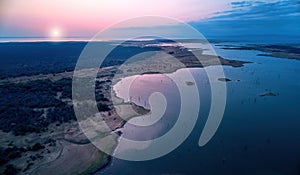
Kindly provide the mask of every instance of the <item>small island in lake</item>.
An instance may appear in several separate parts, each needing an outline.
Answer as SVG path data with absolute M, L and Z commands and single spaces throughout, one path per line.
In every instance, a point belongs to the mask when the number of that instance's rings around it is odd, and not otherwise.
M 260 94 L 261 97 L 271 96 L 275 96 L 279 95 L 271 92 L 267 92 L 267 93 Z
M 227 82 L 232 81 L 230 79 L 226 78 L 218 78 L 218 80 L 223 82 Z

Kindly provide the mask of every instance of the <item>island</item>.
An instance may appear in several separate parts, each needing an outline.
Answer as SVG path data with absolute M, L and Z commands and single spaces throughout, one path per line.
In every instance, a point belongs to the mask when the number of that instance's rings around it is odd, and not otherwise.
M 251 45 L 242 46 L 226 45 L 221 45 L 222 49 L 231 50 L 255 50 L 260 51 L 265 53 L 256 54 L 258 55 L 256 56 L 268 56 L 278 58 L 284 58 L 291 59 L 300 60 L 300 49 L 299 45 L 285 45 L 283 44 L 279 45 L 269 44 L 271 45 L 265 44 L 253 44 Z
M 268 97 L 277 96 L 277 94 L 271 92 L 267 92 L 259 95 L 262 97 L 265 97 L 270 96 Z

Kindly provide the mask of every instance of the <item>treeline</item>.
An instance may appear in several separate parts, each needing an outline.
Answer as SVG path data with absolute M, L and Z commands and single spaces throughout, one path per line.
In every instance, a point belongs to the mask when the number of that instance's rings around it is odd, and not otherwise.
M 10 160 L 21 157 L 22 154 L 28 151 L 38 151 L 45 148 L 45 146 L 40 143 L 35 143 L 34 145 L 26 147 L 18 147 L 14 146 L 10 147 L 3 149 L 5 148 L 0 147 L 0 166 L 1 166 L 5 164 Z
M 15 83 L 0 85 L 0 130 L 7 132 L 11 131 L 16 135 L 23 135 L 27 133 L 33 132 L 37 133 L 47 131 L 49 123 L 57 122 L 62 123 L 71 121 L 76 119 L 72 105 L 62 101 L 62 99 L 71 99 L 72 95 L 72 78 L 63 78 L 63 79 L 53 82 L 48 79 L 46 80 L 37 80 L 24 83 Z M 99 111 L 110 111 L 110 101 L 100 93 L 95 93 Z M 96 89 L 101 89 L 104 82 L 96 84 Z M 62 95 L 58 98 L 58 92 Z M 47 115 L 44 115 L 45 111 L 47 111 Z
M 78 59 L 87 42 L 58 42 L 54 43 L 50 42 L 11 42 L 7 43 L 0 43 L 0 80 L 8 77 L 29 76 L 41 74 L 58 73 L 66 71 L 73 71 L 76 65 Z M 105 59 L 101 67 L 104 67 L 116 65 L 120 65 L 129 58 L 139 53 L 147 51 L 156 51 L 161 48 L 155 47 L 139 47 L 145 45 L 146 43 L 141 42 L 139 43 L 134 43 L 138 45 L 133 45 L 129 43 L 126 47 L 122 46 L 116 47 Z M 107 42 L 105 43 L 101 42 L 97 42 L 99 48 L 101 48 L 103 44 L 115 44 Z
M 76 119 L 73 110 L 71 106 L 63 102 L 57 98 L 57 92 L 61 92 L 63 97 L 71 97 L 71 79 L 63 79 L 53 83 L 49 80 L 40 80 L 32 81 L 25 83 L 10 84 L 0 85 L 0 129 L 5 132 L 13 131 L 14 135 L 22 135 L 29 132 L 35 132 L 39 133 L 47 130 L 48 125 L 53 122 L 66 122 Z M 48 115 L 43 115 L 45 111 L 46 108 Z

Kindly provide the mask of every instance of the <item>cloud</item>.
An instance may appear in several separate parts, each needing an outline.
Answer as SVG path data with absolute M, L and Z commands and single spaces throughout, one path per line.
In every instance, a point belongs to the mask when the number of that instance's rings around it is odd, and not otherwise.
M 296 14 L 299 13 L 300 9 L 300 4 L 299 6 L 300 1 L 296 0 L 279 0 L 275 1 L 243 1 L 231 2 L 231 6 L 232 6 L 231 10 L 215 13 L 216 16 L 213 17 L 208 20 L 227 20 L 246 19 L 244 20 L 253 19 L 263 19 L 283 17 L 294 15 L 298 15 Z
M 300 27 L 299 23 L 300 19 L 300 9 L 299 0 L 282 0 L 260 1 L 252 1 L 249 0 L 245 1 L 237 1 L 231 2 L 231 9 L 215 13 L 213 17 L 205 20 L 200 21 L 196 21 L 189 23 L 200 31 L 209 36 L 224 35 L 292 35 L 299 35 L 300 31 Z
M 168 0 L 164 1 L 152 0 L 124 0 L 120 1 L 116 0 L 105 1 L 91 0 L 84 1 L 78 0 L 47 0 L 43 1 L 37 0 L 3 0 L 7 3 L 0 3 L 0 36 L 47 36 L 49 30 L 55 26 L 60 26 L 68 36 L 92 36 L 100 30 L 121 20 L 134 17 L 147 15 L 166 16 L 182 20 L 188 22 L 201 31 L 212 34 L 229 34 L 234 33 L 238 34 L 255 32 L 262 33 L 273 33 L 286 32 L 299 33 L 300 9 L 300 0 L 226 0 L 218 1 L 196 0 L 189 0 L 185 1 L 179 0 Z

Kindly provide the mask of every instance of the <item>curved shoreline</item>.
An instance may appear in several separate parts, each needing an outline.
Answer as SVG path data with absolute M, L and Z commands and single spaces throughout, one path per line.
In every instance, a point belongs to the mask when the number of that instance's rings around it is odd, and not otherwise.
M 206 64 L 202 65 L 188 65 L 188 67 L 182 67 L 182 65 L 174 64 L 173 66 L 165 68 L 162 73 L 161 71 L 163 70 L 158 71 L 159 64 L 162 64 L 161 62 L 150 62 L 153 66 L 149 69 L 144 69 L 143 66 L 145 63 L 141 64 L 138 62 L 134 63 L 129 66 L 122 67 L 122 75 L 126 74 L 125 75 L 125 77 L 118 78 L 114 79 L 116 81 L 112 81 L 112 88 L 111 92 L 112 98 L 116 98 L 120 101 L 116 104 L 118 105 L 134 103 L 129 101 L 129 97 L 128 99 L 123 99 L 120 95 L 119 97 L 118 92 L 116 92 L 115 86 L 119 83 L 124 79 L 129 77 L 133 77 L 139 75 L 143 75 L 160 74 L 165 73 L 170 74 L 176 72 L 181 69 L 200 68 L 204 68 L 204 67 L 217 65 L 219 65 L 214 62 L 204 60 Z M 250 62 L 241 61 L 233 60 L 228 60 L 221 57 L 217 57 L 220 59 L 220 64 L 235 67 L 241 67 L 245 64 Z M 130 118 L 141 116 L 142 115 L 138 115 L 130 117 L 129 117 L 127 121 L 123 121 L 123 122 L 120 126 L 115 128 L 115 130 L 119 129 L 124 127 L 124 126 Z M 104 169 L 112 163 L 110 162 L 105 166 L 100 168 L 99 167 L 100 171 Z M 163 64 L 169 64 L 174 62 L 172 62 L 168 61 Z M 213 56 L 208 56 L 208 60 L 211 57 Z M 188 61 L 188 57 L 187 59 L 184 61 Z M 125 72 L 124 74 L 124 70 L 128 70 Z M 139 106 L 135 104 L 136 106 L 140 107 L 142 106 Z M 140 71 L 145 71 L 141 73 L 140 72 Z M 112 151 L 114 152 L 116 148 Z M 114 160 L 112 158 L 110 161 Z M 95 174 L 98 172 L 94 173 Z
M 75 141 L 69 145 L 64 144 L 62 147 L 73 150 L 78 150 L 78 154 L 84 158 L 89 157 L 86 153 L 95 149 L 89 146 L 92 143 L 87 143 L 83 141 L 87 138 L 80 135 L 82 131 L 76 130 L 78 126 L 73 121 L 55 125 L 58 123 L 51 123 L 48 131 L 37 134 L 27 135 L 21 138 L 29 137 L 29 138 L 33 143 L 38 142 L 44 143 L 44 140 L 50 138 L 57 142 L 59 138 L 69 137 L 66 139 Z M 192 57 L 184 57 L 184 51 L 173 52 L 173 55 L 179 54 L 184 61 L 189 65 L 185 67 L 182 67 L 182 65 L 172 61 L 165 57 L 158 57 L 159 59 L 150 62 L 146 60 L 142 65 L 141 62 L 137 62 L 133 65 L 123 67 L 126 72 L 126 76 L 139 75 L 143 72 L 146 74 L 157 74 L 158 72 L 165 73 L 172 73 L 183 68 L 192 67 L 202 68 L 207 66 L 220 65 L 210 60 L 211 56 L 203 55 L 205 64 L 201 65 L 197 64 L 196 65 L 191 61 Z M 127 111 L 128 116 L 126 117 L 127 121 L 131 118 L 141 116 L 141 112 L 134 111 L 128 112 L 128 108 L 132 108 L 133 105 L 145 112 L 150 112 L 139 106 L 132 103 L 124 102 L 124 99 L 118 97 L 117 92 L 111 91 L 105 97 L 110 94 L 119 100 L 116 109 L 112 109 L 109 111 L 104 112 L 106 117 L 105 122 L 109 123 L 113 128 L 112 130 L 114 131 L 120 128 L 123 128 L 126 123 L 126 120 L 115 120 L 116 110 L 123 110 Z M 103 157 L 103 154 L 99 154 L 98 158 L 91 159 L 84 166 L 85 168 L 76 165 L 80 160 L 76 162 L 72 162 L 66 167 L 57 168 L 56 170 L 64 169 L 68 169 L 73 166 L 75 168 L 71 171 L 65 173 L 70 174 L 74 170 L 79 173 L 88 174 L 101 170 L 108 166 L 112 160 L 111 156 L 107 155 Z M 64 78 L 72 78 L 74 72 L 70 71 L 61 73 L 41 75 L 31 76 L 25 76 L 13 78 L 9 78 L 0 81 L 0 85 L 10 84 L 29 83 L 35 81 L 48 80 L 53 83 Z M 46 158 L 56 154 L 58 150 L 56 146 L 53 147 L 44 145 L 46 146 L 45 150 L 49 148 L 51 152 L 49 153 L 46 152 L 42 153 L 43 149 L 38 152 L 27 153 L 17 160 L 13 160 L 9 162 L 18 165 L 18 162 L 27 160 L 29 155 L 34 155 L 37 153 L 45 157 L 43 159 L 39 159 L 32 161 L 32 165 L 26 173 L 37 168 L 37 172 L 42 171 L 39 167 L 41 163 L 52 164 L 48 167 L 52 167 L 63 159 L 61 155 L 57 160 L 50 163 Z M 98 80 L 104 82 L 102 85 L 106 87 L 113 86 L 123 79 L 120 79 L 114 82 L 108 81 L 118 68 L 114 67 L 106 67 L 99 69 L 98 73 L 102 75 Z M 227 60 L 219 57 L 222 65 L 228 65 L 234 67 L 242 67 L 245 62 L 233 60 Z M 167 47 L 162 49 L 169 51 L 179 49 L 177 48 Z M 68 105 L 68 101 L 62 101 L 68 98 L 63 99 L 59 97 L 54 97 Z M 8 137 L 8 141 L 15 140 L 19 137 Z M 14 142 L 16 146 L 21 147 L 25 144 Z M 89 76 L 88 71 L 83 73 L 83 76 Z M 104 104 L 109 105 L 109 102 L 103 101 Z M 72 160 L 72 156 L 67 155 L 70 160 Z M 108 93 L 100 91 L 100 93 Z M 80 144 L 83 142 L 87 144 Z M 115 147 L 111 149 L 114 151 Z M 112 114 L 108 114 L 110 111 Z M 103 138 L 103 135 L 99 136 Z M 91 150 L 84 150 L 89 149 Z

